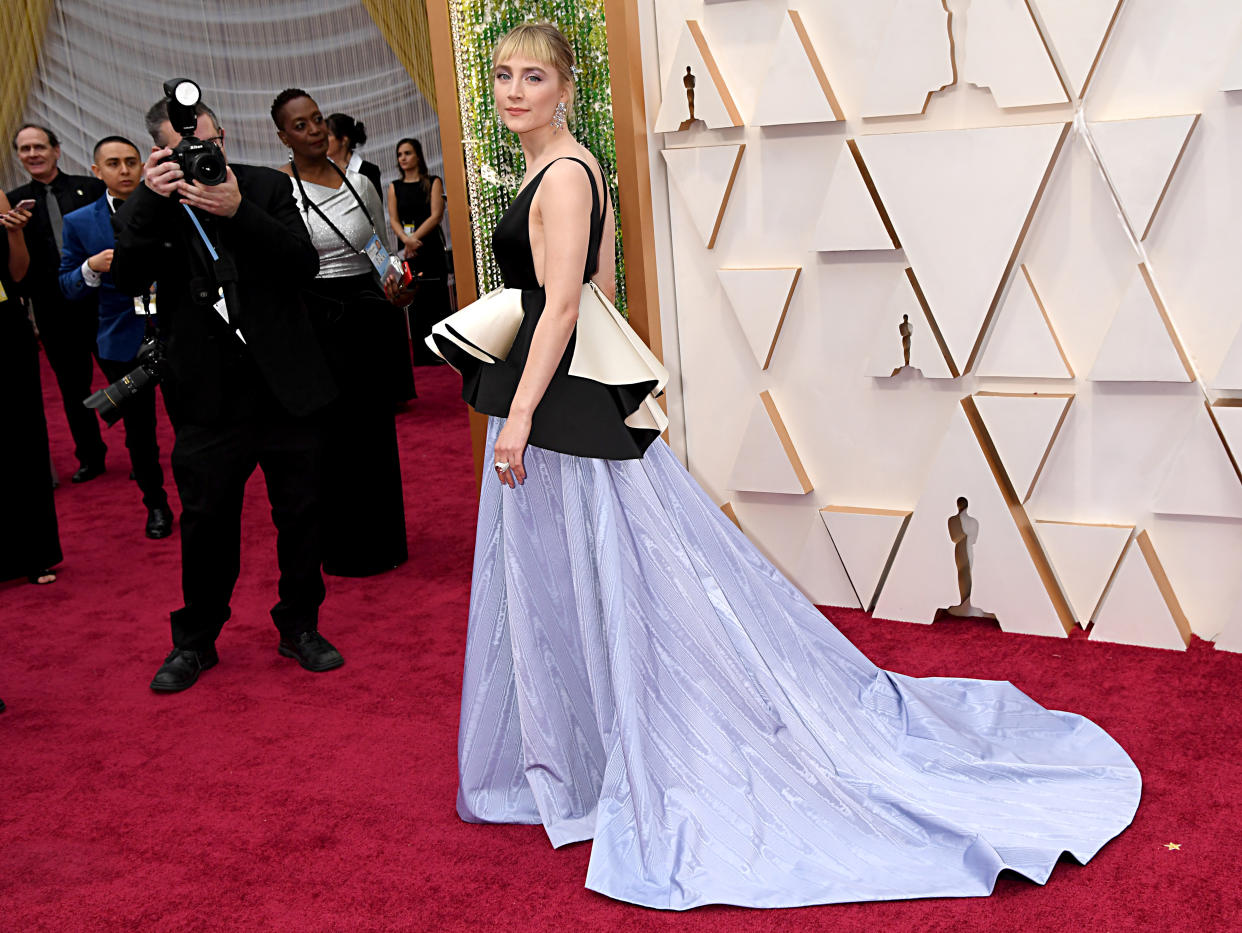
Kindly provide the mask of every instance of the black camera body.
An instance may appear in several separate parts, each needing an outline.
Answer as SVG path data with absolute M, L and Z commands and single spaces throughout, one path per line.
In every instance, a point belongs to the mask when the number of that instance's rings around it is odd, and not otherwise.
M 197 181 L 201 184 L 211 186 L 221 184 L 226 178 L 226 162 L 222 151 L 214 142 L 202 140 L 196 137 L 197 119 L 196 106 L 201 99 L 201 92 L 194 82 L 184 78 L 174 78 L 163 83 L 170 124 L 183 137 L 170 155 L 161 161 L 177 163 L 187 181 Z
M 169 156 L 161 161 L 176 161 L 187 181 L 197 181 L 204 185 L 214 186 L 224 182 L 226 175 L 225 162 L 222 154 L 214 142 L 202 141 L 192 135 L 182 139 Z
M 82 403 L 88 408 L 95 410 L 110 428 L 122 418 L 124 404 L 130 399 L 145 391 L 152 391 L 163 377 L 163 342 L 156 336 L 150 336 L 143 341 L 136 355 L 137 367 L 117 381 L 95 392 Z

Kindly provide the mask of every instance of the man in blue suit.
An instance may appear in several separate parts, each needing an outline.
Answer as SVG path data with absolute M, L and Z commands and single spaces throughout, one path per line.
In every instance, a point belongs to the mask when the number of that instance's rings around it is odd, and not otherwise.
M 62 292 L 71 300 L 95 297 L 98 303 L 97 351 L 100 365 L 109 382 L 114 382 L 137 367 L 136 355 L 146 332 L 145 320 L 136 313 L 134 299 L 115 290 L 110 273 L 115 240 L 111 215 L 141 182 L 143 160 L 135 144 L 120 136 L 108 136 L 96 143 L 91 170 L 107 186 L 104 197 L 64 216 L 60 282 Z M 121 408 L 131 464 L 147 510 L 145 532 L 148 538 L 165 538 L 172 533 L 172 514 L 164 485 L 156 432 L 155 391 L 149 390 L 126 401 Z

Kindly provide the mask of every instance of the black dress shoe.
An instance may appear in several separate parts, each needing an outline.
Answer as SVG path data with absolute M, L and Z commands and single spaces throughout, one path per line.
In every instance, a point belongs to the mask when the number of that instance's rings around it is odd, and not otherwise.
M 281 636 L 277 652 L 282 656 L 296 659 L 304 669 L 314 672 L 322 672 L 337 668 L 345 664 L 342 656 L 316 629 L 290 636 Z
M 171 510 L 167 506 L 151 508 L 148 513 L 148 517 L 145 528 L 145 533 L 148 538 L 155 539 L 161 539 L 169 536 L 172 531 L 173 516 Z
M 150 684 L 151 689 L 158 692 L 177 692 L 190 688 L 196 681 L 200 673 L 218 664 L 218 655 L 213 646 L 201 651 L 182 649 L 175 649 L 170 653 Z
M 72 475 L 71 482 L 77 484 L 89 481 L 101 475 L 105 472 L 105 466 L 101 463 L 97 464 L 83 465 Z

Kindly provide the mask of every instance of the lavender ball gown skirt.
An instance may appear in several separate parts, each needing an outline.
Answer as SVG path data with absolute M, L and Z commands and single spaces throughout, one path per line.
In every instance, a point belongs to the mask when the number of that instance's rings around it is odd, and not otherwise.
M 1084 862 L 1130 823 L 1140 798 L 1141 776 L 1123 749 L 1098 726 L 1076 714 L 1045 710 L 1009 683 L 951 678 L 912 678 L 878 669 L 856 649 L 751 544 L 712 503 L 659 439 L 638 460 L 599 460 L 526 448 L 527 483 L 514 491 L 486 481 L 480 503 L 459 741 L 459 814 L 468 821 L 543 824 L 554 846 L 594 838 L 586 885 L 604 895 L 650 907 L 680 909 L 715 903 L 768 907 L 923 897 L 987 895 L 1006 867 L 1043 884 L 1063 851 Z M 490 419 L 489 449 L 504 421 Z

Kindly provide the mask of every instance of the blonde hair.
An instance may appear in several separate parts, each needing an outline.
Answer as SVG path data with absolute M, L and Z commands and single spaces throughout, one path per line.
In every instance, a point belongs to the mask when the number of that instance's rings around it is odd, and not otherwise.
M 576 91 L 575 78 L 575 57 L 572 49 L 564 35 L 554 24 L 547 22 L 529 22 L 518 25 L 499 40 L 493 54 L 493 69 L 503 61 L 515 57 L 523 57 L 552 67 L 568 90 L 567 113 L 572 116 Z

